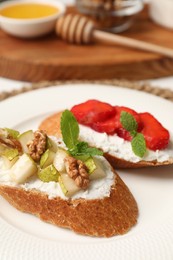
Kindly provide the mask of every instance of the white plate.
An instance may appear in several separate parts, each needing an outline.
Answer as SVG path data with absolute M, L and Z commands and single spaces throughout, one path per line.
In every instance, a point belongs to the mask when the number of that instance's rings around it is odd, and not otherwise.
M 164 167 L 132 170 L 118 170 L 118 172 L 130 189 L 137 201 L 139 208 L 140 214 L 137 225 L 133 228 L 126 235 L 113 237 L 108 239 L 104 238 L 94 238 L 78 235 L 70 231 L 47 224 L 41 221 L 37 218 L 28 214 L 19 212 L 7 203 L 4 199 L 0 198 L 0 260 L 16 260 L 21 259 L 27 260 L 34 259 L 49 260 L 53 259 L 64 260 L 86 259 L 95 260 L 124 260 L 146 260 L 150 259 L 155 260 L 173 260 L 173 208 L 172 204 L 173 192 L 173 166 Z M 149 111 L 154 115 L 169 129 L 173 129 L 173 104 L 170 102 L 146 93 L 136 91 L 122 88 L 117 88 L 109 86 L 83 85 L 69 85 L 67 86 L 53 87 L 34 91 L 14 97 L 0 103 L 0 109 L 1 127 L 11 127 L 23 131 L 31 128 L 36 129 L 40 121 L 49 114 L 62 109 L 68 108 L 77 103 L 93 98 L 98 99 L 114 104 L 128 106 L 139 111 Z

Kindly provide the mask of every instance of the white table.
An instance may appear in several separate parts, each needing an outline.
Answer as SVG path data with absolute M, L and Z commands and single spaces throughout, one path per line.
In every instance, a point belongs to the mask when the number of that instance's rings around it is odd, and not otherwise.
M 10 91 L 14 89 L 19 89 L 24 85 L 29 84 L 31 84 L 27 82 L 17 81 L 12 80 L 0 77 L 0 92 L 3 91 Z M 156 86 L 162 88 L 168 88 L 172 90 L 173 92 L 173 76 L 169 77 L 163 78 L 152 80 L 154 79 L 148 80 L 146 81 L 150 83 L 152 84 L 150 85 Z

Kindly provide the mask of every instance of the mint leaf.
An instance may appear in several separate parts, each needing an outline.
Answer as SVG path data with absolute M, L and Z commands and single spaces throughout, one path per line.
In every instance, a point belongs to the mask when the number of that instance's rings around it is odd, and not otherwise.
M 134 138 L 133 138 L 131 142 L 132 149 L 134 153 L 134 154 L 142 158 L 144 155 L 146 151 L 146 144 L 143 134 L 139 133 L 138 132 Z
M 146 144 L 145 139 L 142 133 L 137 133 L 138 124 L 134 116 L 129 113 L 125 111 L 122 111 L 120 117 L 120 121 L 124 129 L 128 131 L 131 135 L 133 138 L 131 142 L 132 150 L 134 153 L 136 155 L 142 158 L 144 155 L 146 151 Z
M 63 139 L 64 142 L 67 147 L 70 154 L 76 158 L 83 160 L 83 161 L 87 159 L 91 156 L 96 156 L 94 155 L 102 156 L 103 154 L 104 153 L 100 150 L 96 148 L 90 147 L 89 146 L 87 142 L 81 142 L 78 140 L 79 134 L 79 126 L 77 121 L 73 115 L 69 110 L 65 110 L 62 114 L 61 119 L 61 131 Z
M 135 137 L 137 133 L 137 131 L 131 131 L 130 134 L 132 137 Z
M 102 151 L 98 149 L 93 147 L 89 147 L 88 143 L 84 142 L 80 142 L 76 144 L 74 148 L 69 151 L 73 156 L 93 156 L 97 155 L 102 156 L 103 154 L 103 152 Z
M 68 149 L 73 149 L 78 142 L 79 130 L 79 128 L 78 123 L 76 119 L 73 115 L 69 110 L 65 110 L 62 114 L 61 119 L 61 131 L 63 139 L 64 142 Z
M 78 160 L 80 160 L 84 162 L 90 158 L 90 155 L 74 155 L 74 157 Z
M 138 126 L 138 124 L 136 120 L 133 115 L 132 115 L 129 113 L 125 111 L 122 111 L 120 117 L 120 121 L 124 129 L 125 129 L 129 132 L 133 134 L 131 135 L 133 136 L 135 135 L 134 132 L 136 133 Z
M 84 153 L 88 147 L 88 143 L 87 143 L 83 141 L 81 142 L 80 142 L 76 144 L 77 152 L 80 153 Z
M 85 151 L 85 153 L 91 156 L 97 156 L 95 155 L 99 156 L 103 156 L 103 152 L 100 150 L 94 147 L 88 147 Z

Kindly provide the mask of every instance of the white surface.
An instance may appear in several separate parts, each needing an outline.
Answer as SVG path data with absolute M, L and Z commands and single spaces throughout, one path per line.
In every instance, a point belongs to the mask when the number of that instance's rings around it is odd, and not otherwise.
M 148 80 L 147 83 L 148 81 L 151 85 L 156 86 L 164 89 L 166 88 L 171 89 L 173 92 L 173 76 L 169 76 L 171 77 L 159 78 L 161 79 Z
M 0 241 L 0 252 L 1 260 L 16 260 L 20 259 L 31 260 L 39 259 L 46 260 L 52 260 L 56 259 L 61 260 L 75 260 L 79 259 L 88 260 L 101 260 L 106 259 L 113 260 L 117 259 L 122 260 L 173 260 L 173 249 L 172 245 L 173 237 L 173 209 L 172 205 L 173 189 L 173 166 L 168 167 L 164 167 L 130 170 L 117 170 L 121 177 L 129 187 L 137 201 L 140 213 L 137 225 L 129 232 L 126 235 L 113 237 L 108 239 L 100 238 L 93 238 L 77 235 L 70 231 L 66 230 L 44 223 L 37 218 L 28 214 L 22 213 L 11 207 L 4 199 L 0 198 L 0 228 L 1 232 Z M 154 115 L 169 129 L 173 129 L 173 121 L 171 120 L 173 112 L 173 104 L 170 102 L 155 96 L 133 90 L 100 86 L 70 86 L 55 88 L 43 89 L 20 95 L 16 97 L 8 99 L 0 103 L 0 108 L 1 126 L 15 127 L 21 131 L 31 128 L 35 129 L 43 118 L 51 113 L 65 108 L 69 108 L 76 103 L 81 102 L 90 98 L 95 98 L 119 105 L 129 106 L 139 111 L 149 111 Z
M 20 89 L 24 86 L 32 84 L 28 82 L 17 81 L 0 77 L 0 91 L 10 91 L 14 89 Z M 173 91 L 173 76 L 168 77 L 156 79 L 152 79 L 144 81 L 145 82 L 147 82 L 154 86 L 156 86 L 165 89 L 165 88 L 170 89 Z
M 0 77 L 0 89 L 1 93 L 3 91 L 12 91 L 14 89 L 18 89 L 22 88 L 22 86 L 27 84 L 29 83 L 18 81 L 13 80 Z
M 150 16 L 154 22 L 155 22 L 158 24 L 168 28 L 173 29 L 173 0 L 150 0 L 150 6 L 149 10 Z
M 51 5 L 57 8 L 58 11 L 54 14 L 49 16 L 36 19 L 19 19 L 11 18 L 3 16 L 0 15 L 0 23 L 1 29 L 11 35 L 23 38 L 31 38 L 41 36 L 46 34 L 54 30 L 57 19 L 58 18 L 63 14 L 65 13 L 66 7 L 61 1 L 55 0 L 51 0 Z M 11 1 L 6 1 L 0 5 L 0 10 L 10 6 L 22 3 L 30 3 L 30 0 L 17 0 L 13 1 L 9 0 Z M 50 4 L 50 0 L 34 0 L 33 2 L 35 3 L 42 4 Z

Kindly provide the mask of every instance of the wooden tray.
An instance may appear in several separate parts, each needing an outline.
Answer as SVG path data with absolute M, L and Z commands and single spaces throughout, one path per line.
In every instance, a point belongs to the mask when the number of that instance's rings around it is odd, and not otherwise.
M 70 45 L 60 40 L 53 34 L 43 38 L 31 40 L 24 40 L 12 37 L 0 30 L 0 76 L 18 80 L 36 82 L 44 80 L 50 80 L 81 79 L 102 79 L 123 78 L 135 80 L 145 79 L 173 75 L 173 59 L 171 59 L 154 54 L 118 46 L 114 46 L 99 44 L 95 44 L 88 46 L 78 46 Z M 173 48 L 173 35 L 172 31 L 166 29 L 158 26 L 152 23 L 148 16 L 148 9 L 147 5 L 136 21 L 136 23 L 125 33 L 122 35 L 172 48 Z

